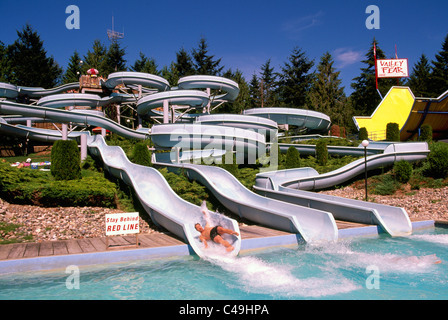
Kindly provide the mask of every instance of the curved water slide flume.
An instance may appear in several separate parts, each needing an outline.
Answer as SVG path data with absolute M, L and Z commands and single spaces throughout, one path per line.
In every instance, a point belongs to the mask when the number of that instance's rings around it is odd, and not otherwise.
M 72 111 L 61 110 L 54 108 L 49 108 L 37 106 L 33 106 L 7 101 L 0 101 L 0 114 L 15 115 L 19 114 L 25 117 L 37 117 L 50 120 L 56 122 L 66 123 L 69 122 L 86 125 L 97 126 L 111 131 L 130 139 L 147 139 L 149 136 L 149 131 L 146 127 L 138 130 L 133 130 L 119 124 L 114 121 L 91 112 L 83 112 L 82 110 Z
M 209 101 L 209 97 L 207 93 L 195 90 L 175 90 L 173 91 L 168 91 L 155 93 L 144 97 L 138 100 L 137 105 L 137 111 L 140 116 L 151 115 L 151 110 L 157 108 L 164 107 L 164 102 L 173 105 L 186 105 L 197 108 L 203 108 Z
M 6 83 L 0 83 L 0 97 L 4 97 L 10 99 L 14 99 L 21 95 L 26 95 L 32 98 L 38 98 L 46 96 L 52 95 L 71 90 L 75 90 L 79 89 L 79 82 L 74 82 L 76 83 L 71 83 L 62 85 L 51 89 L 46 89 L 38 87 L 29 87 L 17 86 L 12 84 Z
M 337 219 L 362 223 L 379 225 L 384 231 L 392 236 L 401 236 L 410 234 L 413 229 L 405 209 L 382 205 L 374 203 L 329 196 L 318 193 L 312 193 L 307 191 L 327 188 L 344 182 L 363 173 L 365 169 L 365 159 L 360 159 L 329 173 L 321 174 L 311 168 L 302 168 L 276 171 L 257 174 L 256 181 L 254 188 L 259 194 L 275 199 L 292 203 L 330 211 Z M 380 167 L 393 165 L 394 162 L 402 160 L 411 162 L 425 159 L 429 153 L 427 142 L 417 142 L 413 143 L 392 143 L 387 146 L 382 154 L 367 156 L 367 171 Z
M 123 151 L 120 147 L 107 146 L 102 136 L 97 135 L 88 139 L 88 147 L 90 152 L 95 156 L 101 157 L 106 168 L 112 175 L 123 180 L 124 182 L 133 187 L 142 204 L 146 211 L 150 216 L 153 222 L 171 232 L 189 244 L 196 254 L 200 257 L 207 256 L 207 251 L 199 239 L 199 234 L 195 228 L 195 224 L 199 222 L 204 226 L 206 221 L 204 216 L 201 211 L 201 207 L 194 205 L 180 198 L 171 188 L 163 176 L 156 169 L 131 163 Z M 209 211 L 208 215 L 213 225 L 221 225 L 222 227 L 230 229 L 240 233 L 238 224 L 235 220 L 220 214 Z M 231 243 L 234 249 L 229 255 L 235 256 L 239 253 L 241 245 L 241 236 L 225 235 L 222 237 Z
M 231 102 L 235 101 L 238 96 L 240 90 L 238 84 L 234 81 L 227 78 L 217 76 L 197 75 L 189 76 L 178 79 L 178 87 L 181 89 L 212 89 L 222 91 L 226 92 L 225 93 L 213 97 L 211 100 L 212 103 L 219 103 L 223 101 L 227 102 Z
M 157 154 L 154 163 L 157 166 L 165 166 L 175 171 L 181 169 L 186 171 L 189 178 L 197 181 L 206 186 L 225 207 L 235 214 L 241 217 L 260 224 L 276 229 L 297 234 L 306 242 L 336 241 L 338 237 L 338 231 L 334 218 L 329 212 L 298 206 L 285 202 L 267 198 L 254 193 L 241 184 L 234 176 L 227 171 L 219 167 L 211 166 L 188 164 L 179 164 L 172 162 L 157 162 Z
M 79 93 L 66 93 L 60 94 L 53 95 L 39 99 L 36 104 L 39 106 L 51 108 L 57 108 L 74 107 L 81 106 L 94 108 L 95 107 L 104 106 L 113 103 L 135 102 L 136 98 L 132 95 L 126 94 L 113 93 L 109 96 L 105 97 L 101 97 L 95 94 Z
M 154 88 L 160 91 L 165 91 L 170 90 L 169 82 L 165 79 L 159 76 L 151 74 L 138 72 L 116 72 L 109 75 L 107 80 L 102 82 L 108 89 L 113 89 L 120 85 L 129 86 L 129 85 L 133 86 L 140 85 L 143 87 Z
M 235 127 L 237 128 L 254 130 L 258 132 L 263 132 L 267 134 L 272 133 L 276 134 L 278 130 L 278 126 L 276 122 L 265 118 L 247 115 L 231 114 L 208 114 L 198 116 L 195 121 L 196 124 L 203 124 L 225 126 Z
M 274 108 L 257 108 L 245 110 L 243 113 L 249 115 L 254 115 L 270 119 L 280 124 L 286 124 L 295 126 L 306 129 L 310 132 L 321 133 L 328 133 L 331 123 L 330 117 L 322 113 L 310 110 L 291 108 L 284 108 L 276 107 Z

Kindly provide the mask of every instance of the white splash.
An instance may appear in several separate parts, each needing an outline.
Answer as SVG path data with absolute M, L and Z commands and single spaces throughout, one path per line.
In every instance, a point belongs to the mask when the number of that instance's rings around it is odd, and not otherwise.
M 316 297 L 329 296 L 337 294 L 344 293 L 359 289 L 355 283 L 343 277 L 331 275 L 330 278 L 326 278 L 310 277 L 301 279 L 292 273 L 293 267 L 289 265 L 285 265 L 274 263 L 268 263 L 256 257 L 230 257 L 223 255 L 208 255 L 206 259 L 210 262 L 235 275 L 239 280 L 242 287 L 249 292 L 284 296 L 289 297 L 299 296 L 306 297 Z

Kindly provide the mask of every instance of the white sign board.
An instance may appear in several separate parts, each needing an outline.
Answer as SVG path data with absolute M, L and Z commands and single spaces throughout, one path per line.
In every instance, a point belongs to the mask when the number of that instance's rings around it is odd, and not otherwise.
M 408 67 L 408 59 L 377 59 L 377 78 L 396 78 L 407 77 L 409 76 Z
M 105 220 L 106 222 L 106 236 L 124 234 L 134 234 L 139 233 L 139 212 L 132 212 L 130 213 L 106 214 Z

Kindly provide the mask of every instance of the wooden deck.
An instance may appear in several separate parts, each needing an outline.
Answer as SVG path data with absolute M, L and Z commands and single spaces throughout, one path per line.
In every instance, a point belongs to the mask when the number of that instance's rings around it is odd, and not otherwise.
M 101 252 L 109 250 L 120 250 L 135 249 L 136 240 L 135 236 L 115 236 L 109 238 L 109 249 L 106 248 L 106 237 L 71 240 L 50 241 L 37 243 L 23 243 L 0 245 L 0 261 L 4 260 L 51 256 L 86 253 Z M 184 245 L 185 243 L 169 233 L 153 233 L 149 234 L 139 234 L 138 238 L 139 244 L 138 248 L 151 248 L 169 246 Z M 289 233 L 255 225 L 249 226 L 241 226 L 240 229 L 242 239 L 288 235 Z M 342 229 L 365 226 L 357 223 L 343 222 L 337 221 L 338 229 Z

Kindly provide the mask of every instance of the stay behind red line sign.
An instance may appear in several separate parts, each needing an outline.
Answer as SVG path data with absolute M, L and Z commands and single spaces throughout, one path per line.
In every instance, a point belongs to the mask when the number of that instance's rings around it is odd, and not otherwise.
M 105 214 L 106 230 L 106 236 L 124 234 L 134 234 L 139 233 L 139 212 L 129 212 L 131 213 Z

